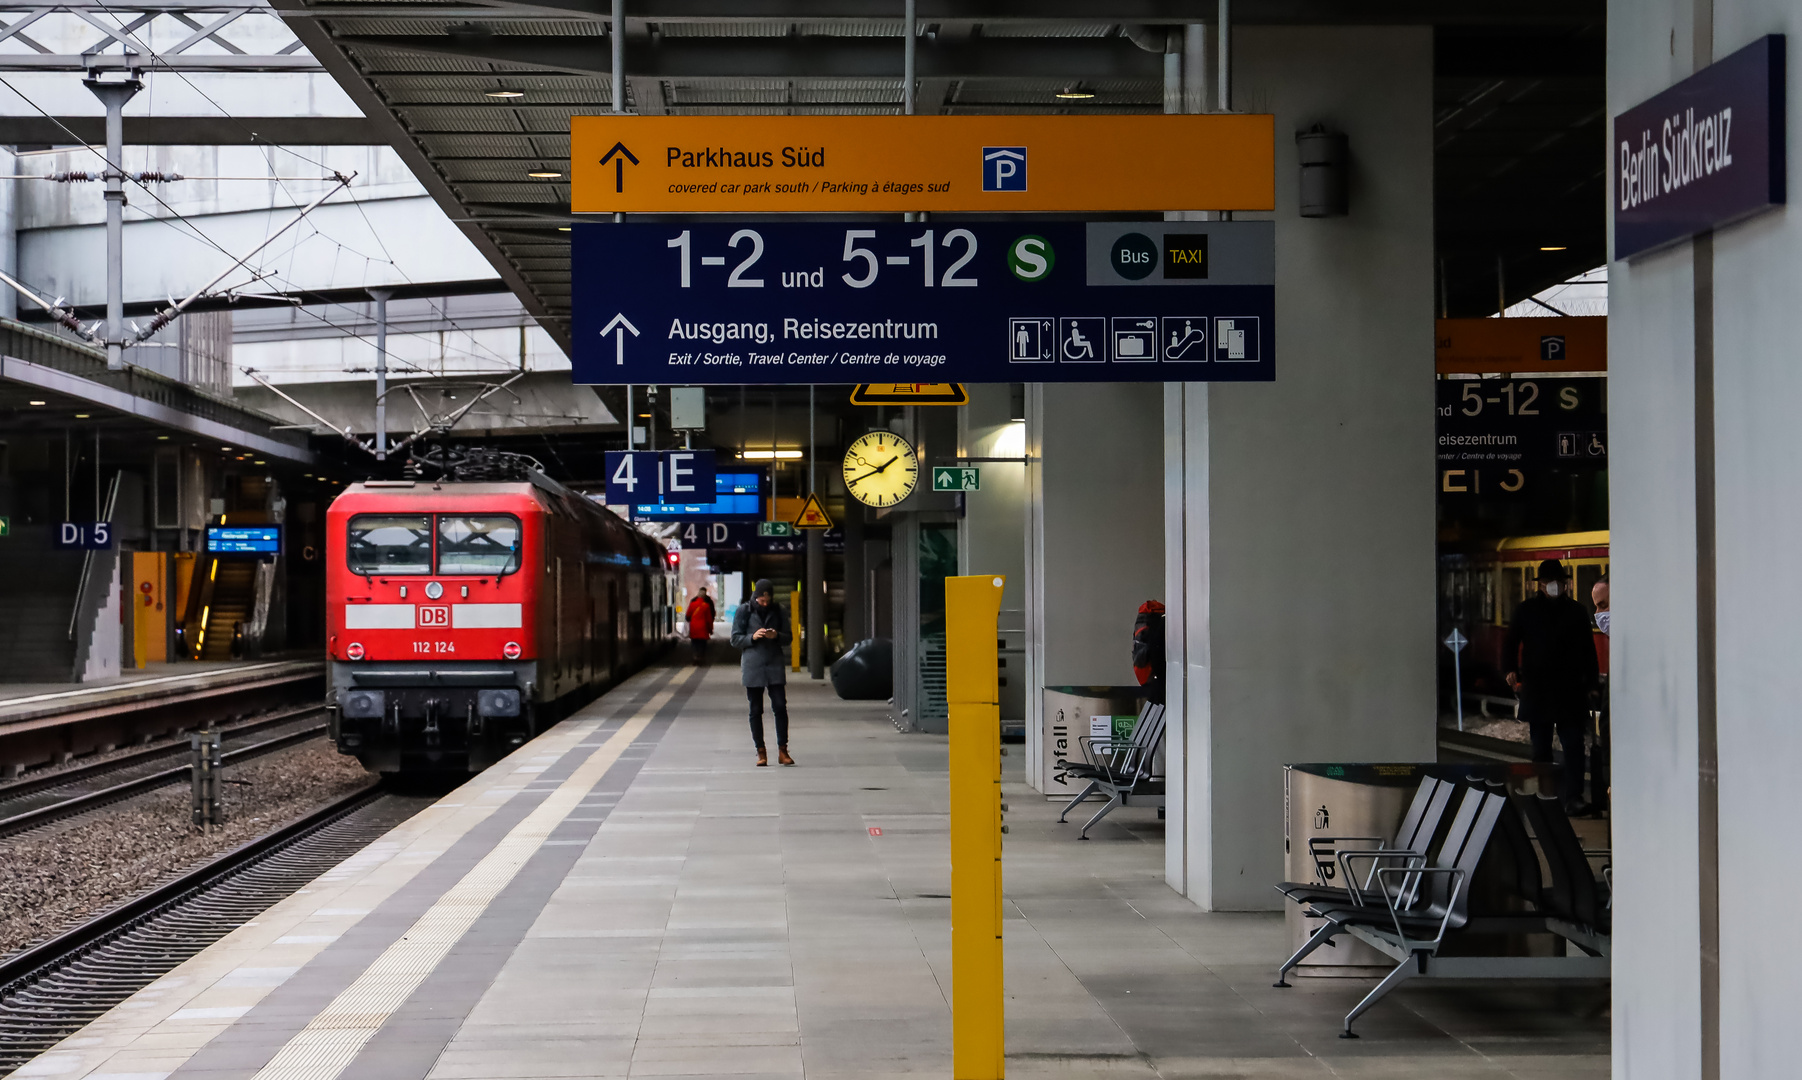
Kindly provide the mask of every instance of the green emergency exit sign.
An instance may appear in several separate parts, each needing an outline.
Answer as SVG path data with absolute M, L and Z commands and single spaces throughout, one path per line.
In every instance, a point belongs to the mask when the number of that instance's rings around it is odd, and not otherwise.
M 963 492 L 980 490 L 980 469 L 975 467 L 934 467 L 932 471 L 932 490 L 936 492 Z

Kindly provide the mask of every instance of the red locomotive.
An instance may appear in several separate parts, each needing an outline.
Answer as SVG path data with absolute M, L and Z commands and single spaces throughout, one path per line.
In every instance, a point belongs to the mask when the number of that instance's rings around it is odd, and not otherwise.
M 665 549 L 601 506 L 532 470 L 509 482 L 373 481 L 350 486 L 332 503 L 327 516 L 327 618 L 331 728 L 338 749 L 383 774 L 481 770 L 611 684 L 638 669 L 674 635 L 674 578 Z

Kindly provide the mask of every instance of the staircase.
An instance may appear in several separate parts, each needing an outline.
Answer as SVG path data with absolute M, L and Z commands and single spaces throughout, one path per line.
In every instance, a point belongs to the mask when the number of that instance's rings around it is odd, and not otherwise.
M 217 561 L 217 573 L 213 582 L 211 601 L 203 627 L 202 651 L 199 659 L 205 661 L 230 660 L 234 631 L 238 624 L 248 620 L 254 603 L 256 560 L 240 558 L 222 558 Z
M 49 525 L 17 525 L 0 554 L 0 658 L 0 682 L 72 682 L 77 646 L 68 633 L 81 578 L 82 552 L 52 549 Z M 95 597 L 95 604 L 105 603 L 106 597 Z

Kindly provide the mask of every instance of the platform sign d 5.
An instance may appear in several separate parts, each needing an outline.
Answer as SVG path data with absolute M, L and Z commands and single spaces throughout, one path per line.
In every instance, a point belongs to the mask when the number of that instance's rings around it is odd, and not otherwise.
M 60 549 L 110 550 L 114 546 L 115 540 L 111 522 L 64 522 L 59 524 L 53 538 L 53 547 Z
M 1174 381 L 1269 381 L 1275 377 L 1274 222 L 1080 222 L 1020 220 L 1007 222 L 668 224 L 582 225 L 574 229 L 574 381 L 591 384 L 661 384 Z

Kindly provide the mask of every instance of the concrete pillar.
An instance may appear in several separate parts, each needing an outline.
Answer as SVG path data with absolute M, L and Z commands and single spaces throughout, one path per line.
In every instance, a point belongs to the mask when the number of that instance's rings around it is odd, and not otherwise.
M 1802 481 L 1793 405 L 1802 377 L 1794 361 L 1794 299 L 1802 274 L 1802 220 L 1780 207 L 1715 231 L 1711 236 L 1609 265 L 1611 562 L 1612 819 L 1615 874 L 1614 1075 L 1642 1080 L 1779 1077 L 1793 1073 L 1793 1019 L 1781 1004 L 1802 994 L 1802 947 L 1780 930 L 1786 912 L 1773 901 L 1802 881 L 1789 814 L 1802 738 L 1792 718 L 1802 679 L 1794 660 L 1802 633 L 1786 614 L 1802 604 L 1802 566 L 1772 553 L 1802 522 L 1795 493 Z M 1616 115 L 1769 33 L 1802 34 L 1802 14 L 1791 5 L 1750 0 L 1676 1 L 1644 20 L 1634 5 L 1612 0 L 1609 23 L 1608 115 Z M 1792 69 L 1784 108 L 1795 117 L 1802 95 Z
M 1024 443 L 1031 461 L 1026 474 L 1027 549 L 1023 592 L 1026 633 L 1026 773 L 1029 784 L 1042 787 L 1040 737 L 1043 725 L 1043 687 L 1050 685 L 1117 685 L 1133 683 L 1130 654 L 1132 627 L 1140 604 L 1163 596 L 1163 539 L 1160 514 L 1161 390 L 1159 384 L 1028 384 Z
M 1172 886 L 1211 911 L 1277 908 L 1271 885 L 1282 877 L 1282 765 L 1302 761 L 1432 761 L 1436 757 L 1434 691 L 1432 33 L 1426 28 L 1246 28 L 1235 31 L 1235 98 L 1277 118 L 1277 382 L 1270 384 L 1171 384 L 1162 393 L 1168 664 L 1166 876 Z M 1298 162 L 1291 134 L 1318 122 L 1349 133 L 1354 167 L 1350 217 L 1302 220 L 1297 211 Z
M 23 181 L 0 181 L 0 271 L 16 278 L 18 265 L 17 254 L 17 225 L 20 200 L 16 194 Z M 16 319 L 18 310 L 18 294 L 10 287 L 0 283 L 0 318 Z M 0 146 L 0 175 L 11 175 L 17 172 L 17 161 L 13 146 Z
M 980 470 L 981 490 L 964 495 L 964 505 L 958 528 L 959 574 L 1000 574 L 1006 577 L 998 628 L 1002 642 L 1000 700 L 1003 727 L 1024 723 L 1026 692 L 1024 664 L 1025 648 L 1024 578 L 1026 541 L 1026 478 L 1024 422 L 1010 419 L 1012 386 L 1004 384 L 968 384 L 969 404 L 958 409 L 958 444 L 964 457 L 1016 459 L 1012 461 L 984 460 L 970 463 Z

